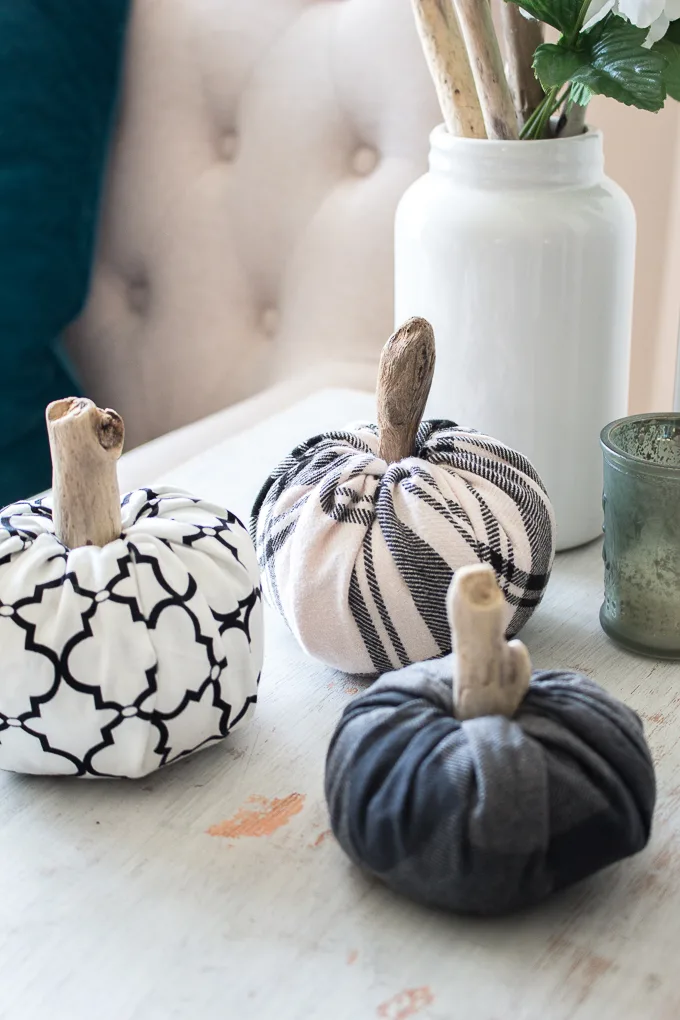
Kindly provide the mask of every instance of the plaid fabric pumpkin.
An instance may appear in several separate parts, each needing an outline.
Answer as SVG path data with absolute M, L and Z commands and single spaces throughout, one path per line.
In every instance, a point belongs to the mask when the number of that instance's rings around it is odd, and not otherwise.
M 298 446 L 267 479 L 253 507 L 251 523 L 266 599 L 279 610 L 303 648 L 310 654 L 345 672 L 373 675 L 450 652 L 451 642 L 444 599 L 453 574 L 461 566 L 480 562 L 492 565 L 508 605 L 508 635 L 518 633 L 542 598 L 554 559 L 555 531 L 553 510 L 540 478 L 525 457 L 491 438 L 448 421 L 424 421 L 418 429 L 414 456 L 389 465 L 378 457 L 378 429 L 370 424 L 318 436 Z

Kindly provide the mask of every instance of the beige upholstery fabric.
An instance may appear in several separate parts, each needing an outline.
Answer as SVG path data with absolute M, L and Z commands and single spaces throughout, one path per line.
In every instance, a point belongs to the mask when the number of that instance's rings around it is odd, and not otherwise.
M 363 393 L 364 399 L 368 398 L 375 414 L 375 367 L 367 362 L 328 362 L 318 365 L 289 379 L 283 380 L 251 397 L 141 445 L 124 454 L 118 463 L 118 477 L 121 493 L 148 485 L 150 480 L 175 471 L 192 459 L 203 454 L 205 450 L 248 431 L 319 392 L 343 387 Z M 292 438 L 291 448 L 309 436 L 302 430 Z M 345 427 L 348 421 L 341 421 L 337 427 Z M 273 454 L 271 467 L 276 461 Z
M 90 396 L 124 414 L 131 447 L 244 398 L 316 362 L 334 359 L 374 362 L 392 327 L 392 240 L 394 208 L 402 192 L 426 167 L 429 129 L 437 122 L 437 107 L 413 23 L 410 0 L 137 0 L 133 15 L 120 123 L 111 163 L 99 248 L 88 307 L 69 335 L 69 348 Z

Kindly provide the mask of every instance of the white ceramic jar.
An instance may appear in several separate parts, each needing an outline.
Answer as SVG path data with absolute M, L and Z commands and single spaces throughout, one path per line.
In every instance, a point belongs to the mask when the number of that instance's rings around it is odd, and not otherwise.
M 437 365 L 426 416 L 448 418 L 493 436 L 522 452 L 531 460 L 544 481 L 555 508 L 560 550 L 596 539 L 602 528 L 602 466 L 598 435 L 606 423 L 627 413 L 636 228 L 633 206 L 624 191 L 604 175 L 602 136 L 598 131 L 560 140 L 508 142 L 453 138 L 442 125 L 431 134 L 430 171 L 411 186 L 402 199 L 396 215 L 396 322 L 417 314 L 431 320 L 437 341 Z

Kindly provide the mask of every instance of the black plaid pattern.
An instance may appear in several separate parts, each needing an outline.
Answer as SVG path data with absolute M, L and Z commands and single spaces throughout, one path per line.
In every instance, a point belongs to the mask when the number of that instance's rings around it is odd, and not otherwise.
M 372 674 L 445 654 L 452 650 L 444 597 L 456 568 L 478 561 L 492 565 L 509 608 L 508 636 L 518 633 L 541 600 L 554 559 L 554 518 L 550 501 L 532 465 L 520 454 L 486 436 L 446 421 L 427 421 L 420 424 L 414 457 L 388 466 L 377 457 L 378 435 L 374 424 L 317 436 L 297 447 L 269 476 L 253 507 L 250 528 L 256 546 L 265 597 L 277 608 L 308 652 L 347 672 Z M 330 560 L 339 565 L 348 560 L 347 568 L 330 575 Z

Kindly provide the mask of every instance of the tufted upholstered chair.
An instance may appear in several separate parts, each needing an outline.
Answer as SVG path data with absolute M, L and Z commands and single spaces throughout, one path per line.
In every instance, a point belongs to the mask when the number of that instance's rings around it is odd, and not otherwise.
M 125 415 L 129 448 L 274 386 L 272 400 L 286 379 L 325 367 L 329 379 L 371 385 L 380 349 L 393 326 L 392 257 L 394 209 L 402 192 L 426 167 L 429 129 L 438 121 L 436 101 L 419 46 L 409 0 L 136 0 L 130 29 L 124 90 L 108 177 L 98 251 L 88 305 L 68 336 L 68 346 L 89 395 Z

